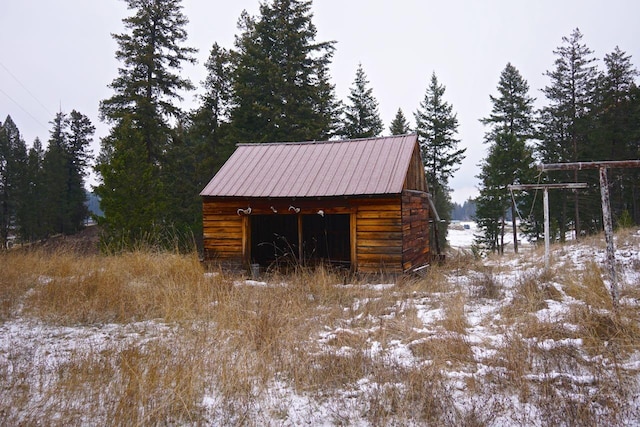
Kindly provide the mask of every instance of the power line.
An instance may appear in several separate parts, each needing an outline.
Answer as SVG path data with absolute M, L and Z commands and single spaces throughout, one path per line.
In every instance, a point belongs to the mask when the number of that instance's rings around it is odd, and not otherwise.
M 35 95 L 16 77 L 2 62 L 0 62 L 0 66 L 23 88 L 42 108 L 49 116 L 53 116 L 53 115 Z
M 30 117 L 44 129 L 48 131 L 48 128 L 28 111 L 19 103 L 10 96 L 3 90 L 0 87 L 0 92 L 2 93 L 10 100 L 14 103 L 24 112 Z

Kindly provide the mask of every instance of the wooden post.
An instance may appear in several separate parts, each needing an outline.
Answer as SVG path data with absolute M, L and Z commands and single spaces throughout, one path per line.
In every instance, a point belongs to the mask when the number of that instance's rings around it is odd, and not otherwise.
M 605 234 L 606 248 L 606 265 L 610 281 L 612 300 L 613 305 L 617 310 L 619 298 L 619 294 L 616 271 L 615 270 L 615 250 L 613 238 L 613 230 L 610 206 L 609 188 L 608 183 L 607 170 L 604 166 L 599 168 L 600 189 L 602 202 L 603 218 L 603 225 Z
M 305 265 L 304 255 L 303 240 L 304 237 L 303 232 L 303 223 L 301 214 L 296 214 L 297 218 L 298 245 L 298 260 L 300 267 Z
M 508 189 L 512 190 L 543 189 L 544 193 L 543 204 L 544 202 L 544 223 L 545 245 L 545 269 L 549 269 L 550 247 L 549 211 L 548 190 L 551 189 L 576 189 L 587 188 L 587 183 L 554 183 L 552 184 L 531 184 L 509 185 Z
M 545 258 L 544 256 L 545 264 L 545 270 L 549 270 L 550 258 L 550 234 L 549 213 L 549 209 L 548 188 L 544 188 L 544 195 L 543 199 L 544 211 L 544 223 L 545 245 Z
M 607 172 L 607 168 L 640 168 L 640 160 L 625 160 L 621 161 L 607 161 L 585 162 L 545 164 L 538 165 L 539 171 L 562 170 L 572 170 L 576 171 L 584 169 L 599 169 L 600 177 L 600 181 L 601 199 L 603 215 L 603 226 L 605 234 L 606 246 L 606 265 L 608 272 L 610 281 L 612 301 L 614 308 L 618 307 L 619 294 L 618 287 L 617 278 L 615 270 L 615 249 L 613 239 L 613 232 L 609 194 Z

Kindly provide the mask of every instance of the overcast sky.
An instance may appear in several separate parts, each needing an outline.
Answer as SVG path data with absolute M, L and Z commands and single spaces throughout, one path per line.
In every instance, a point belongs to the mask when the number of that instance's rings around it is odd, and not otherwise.
M 319 41 L 335 40 L 337 49 L 331 67 L 338 98 L 346 101 L 358 63 L 362 63 L 378 103 L 386 134 L 397 109 L 401 108 L 413 124 L 413 114 L 423 99 L 432 71 L 446 88 L 445 100 L 452 105 L 460 123 L 458 136 L 468 155 L 452 181 L 454 201 L 461 202 L 477 194 L 478 165 L 485 155 L 486 146 L 482 142 L 485 130 L 478 120 L 490 113 L 489 94 L 495 94 L 499 76 L 507 63 L 511 62 L 528 82 L 539 106 L 545 101 L 540 90 L 550 82 L 544 73 L 553 68 L 553 50 L 562 45 L 562 39 L 578 27 L 584 35 L 583 41 L 600 61 L 617 46 L 631 56 L 633 64 L 638 68 L 640 53 L 640 1 L 634 0 L 493 0 L 489 1 L 359 0 L 314 0 L 313 11 Z M 114 58 L 116 45 L 110 34 L 123 32 L 122 19 L 130 14 L 122 0 L 22 0 L 3 2 L 0 18 L 0 122 L 10 113 L 29 147 L 37 136 L 46 144 L 52 119 L 57 111 L 68 112 L 75 109 L 88 116 L 97 128 L 93 152 L 97 155 L 99 139 L 108 133 L 108 127 L 98 119 L 98 102 L 113 94 L 107 86 L 116 76 L 119 64 Z M 197 86 L 205 78 L 204 63 L 214 42 L 231 49 L 237 32 L 236 24 L 243 8 L 253 15 L 258 13 L 259 0 L 212 1 L 208 0 L 183 0 L 184 12 L 190 20 L 188 45 L 198 49 L 198 65 L 185 67 L 184 72 Z M 183 108 L 190 109 L 195 105 L 192 93 L 185 96 Z

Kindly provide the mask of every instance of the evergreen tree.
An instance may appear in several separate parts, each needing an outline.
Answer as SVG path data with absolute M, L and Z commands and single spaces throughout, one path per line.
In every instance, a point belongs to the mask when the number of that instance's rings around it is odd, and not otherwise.
M 458 149 L 459 140 L 455 138 L 458 126 L 458 121 L 451 105 L 444 100 L 445 86 L 439 83 L 435 73 L 432 73 L 430 83 L 426 91 L 425 96 L 418 109 L 414 114 L 420 147 L 430 191 L 433 197 L 435 206 L 441 219 L 450 220 L 452 206 L 450 196 L 449 180 L 462 162 L 466 148 Z M 438 237 L 445 241 L 447 232 L 447 222 L 438 224 Z
M 193 89 L 191 82 L 180 74 L 181 65 L 185 62 L 196 62 L 192 55 L 196 49 L 183 46 L 187 36 L 185 28 L 188 21 L 183 14 L 180 0 L 126 0 L 129 9 L 134 11 L 133 15 L 123 20 L 127 32 L 113 36 L 119 46 L 115 57 L 122 62 L 118 77 L 109 85 L 115 92 L 113 96 L 101 102 L 100 111 L 102 118 L 113 124 L 110 134 L 101 141 L 101 153 L 96 169 L 101 175 L 102 182 L 98 188 L 105 215 L 101 222 L 107 226 L 106 231 L 116 236 L 123 235 L 134 238 L 144 235 L 156 224 L 164 222 L 169 206 L 162 191 L 162 171 L 165 152 L 170 151 L 173 134 L 169 120 L 181 118 L 183 114 L 176 102 L 183 100 L 179 92 Z
M 71 231 L 75 232 L 81 229 L 85 220 L 88 215 L 88 210 L 86 206 L 86 199 L 85 178 L 87 174 L 87 169 L 90 158 L 89 148 L 93 140 L 93 136 L 95 129 L 89 118 L 76 110 L 72 110 L 68 118 L 68 138 L 65 151 L 68 164 L 68 175 L 66 200 L 67 206 L 67 214 L 71 227 Z
M 335 96 L 335 85 L 330 82 L 330 76 L 327 67 L 323 67 L 318 74 L 318 102 L 316 106 L 320 132 L 316 140 L 328 140 L 335 136 L 339 135 L 340 131 L 340 118 L 343 113 L 343 105 Z
M 490 128 L 485 135 L 485 143 L 491 144 L 488 156 L 481 165 L 482 171 L 478 177 L 481 181 L 480 194 L 477 201 L 477 215 L 493 215 L 495 216 L 481 218 L 480 225 L 485 234 L 481 240 L 488 244 L 489 249 L 504 252 L 504 235 L 506 212 L 510 207 L 512 223 L 514 252 L 517 252 L 517 208 L 530 207 L 531 201 L 521 196 L 512 198 L 507 186 L 511 184 L 526 183 L 531 182 L 535 174 L 530 166 L 533 162 L 533 151 L 527 144 L 534 134 L 533 98 L 528 95 L 529 88 L 528 84 L 513 65 L 508 63 L 501 74 L 497 89 L 498 96 L 489 95 L 493 105 L 491 113 L 487 118 L 481 119 L 482 123 Z
M 104 182 L 94 190 L 101 200 L 100 205 L 105 217 L 98 218 L 98 222 L 106 229 L 101 243 L 104 248 L 114 250 L 130 247 L 148 237 L 157 225 L 152 219 L 165 210 L 164 200 L 156 197 L 163 189 L 154 166 L 148 162 L 145 139 L 140 129 L 133 124 L 133 120 L 124 117 L 101 142 L 101 149 L 97 162 L 96 169 Z
M 52 127 L 48 144 L 43 161 L 43 181 L 47 189 L 44 200 L 45 226 L 48 234 L 56 234 L 61 233 L 72 234 L 71 225 L 68 215 L 67 196 L 67 185 L 70 177 L 69 164 L 67 157 L 66 150 L 68 136 L 66 130 L 66 123 L 65 116 L 62 112 L 58 112 L 51 123 Z
M 383 130 L 383 123 L 379 115 L 378 108 L 378 103 L 373 94 L 372 88 L 368 87 L 369 82 L 363 69 L 361 64 L 359 64 L 356 72 L 356 76 L 348 98 L 349 102 L 344 109 L 344 118 L 341 133 L 346 139 L 367 138 L 379 136 Z
M 336 118 L 334 109 L 335 99 L 333 88 L 328 79 L 328 66 L 334 50 L 334 42 L 315 42 L 316 28 L 312 21 L 311 0 L 274 0 L 260 4 L 260 15 L 256 19 L 243 12 L 238 26 L 242 33 L 236 39 L 236 46 L 233 83 L 233 108 L 231 112 L 233 139 L 237 141 L 258 142 L 291 141 L 323 139 L 331 133 Z
M 163 190 L 166 195 L 167 203 L 173 208 L 167 211 L 166 221 L 173 226 L 172 232 L 179 238 L 176 243 L 180 249 L 193 250 L 194 237 L 197 243 L 201 243 L 202 233 L 202 201 L 199 194 L 211 177 L 212 171 L 207 171 L 202 167 L 203 163 L 210 164 L 211 157 L 198 158 L 198 154 L 202 152 L 201 140 L 194 138 L 183 124 L 178 122 L 171 150 L 167 152 L 162 173 Z
M 9 243 L 9 238 L 19 232 L 19 225 L 17 221 L 18 214 L 24 204 L 26 165 L 26 146 L 17 127 L 9 115 L 0 125 L 0 249 L 6 248 Z
M 86 191 L 84 187 L 84 179 L 89 158 L 88 150 L 95 128 L 87 117 L 74 110 L 68 116 L 61 112 L 56 115 L 52 123 L 53 127 L 50 133 L 49 144 L 42 161 L 43 184 L 46 188 L 44 195 L 44 206 L 46 230 L 50 233 L 73 234 L 81 229 L 88 214 L 86 206 Z
M 220 168 L 233 151 L 234 147 L 233 141 L 229 137 L 229 120 L 232 98 L 232 68 L 231 53 L 214 42 L 208 59 L 205 64 L 207 75 L 203 83 L 204 94 L 200 97 L 202 104 L 191 116 L 191 122 L 185 122 L 186 132 L 182 139 L 186 138 L 192 141 L 197 161 L 196 167 L 197 183 L 201 190 L 214 173 Z
M 569 37 L 563 37 L 563 45 L 553 51 L 557 57 L 554 64 L 556 68 L 546 73 L 552 82 L 542 90 L 550 104 L 542 110 L 541 142 L 538 148 L 541 159 L 544 163 L 573 162 L 586 159 L 585 153 L 589 122 L 588 115 L 593 106 L 595 88 L 597 81 L 597 72 L 592 55 L 593 51 L 582 43 L 582 33 L 576 28 Z M 563 239 L 568 222 L 568 212 L 571 206 L 567 191 L 554 192 L 560 196 L 560 205 L 551 210 L 561 213 L 558 219 Z M 579 237 L 581 226 L 579 194 L 575 191 L 573 201 L 575 234 Z M 548 174 L 550 179 L 563 181 L 572 180 L 578 183 L 580 175 L 577 170 L 569 173 Z M 592 219 L 597 221 L 597 216 L 591 212 Z
M 45 207 L 46 187 L 43 178 L 43 172 L 44 150 L 40 139 L 36 138 L 32 146 L 28 152 L 26 177 L 27 185 L 24 207 L 19 214 L 19 222 L 21 226 L 21 238 L 26 241 L 33 241 L 43 238 L 47 235 L 47 230 L 45 222 Z
M 402 135 L 406 134 L 410 132 L 410 125 L 400 107 L 390 126 L 390 131 L 392 135 Z
M 640 138 L 640 91 L 635 82 L 638 72 L 632 64 L 630 56 L 616 47 L 614 51 L 604 57 L 605 73 L 601 75 L 598 87 L 596 107 L 593 116 L 593 129 L 589 134 L 588 157 L 598 160 L 626 160 L 638 158 L 638 142 Z M 609 169 L 609 179 L 613 184 L 610 190 L 611 209 L 614 220 L 621 217 L 625 211 L 637 222 L 640 222 L 638 200 L 640 193 L 640 172 L 636 169 Z

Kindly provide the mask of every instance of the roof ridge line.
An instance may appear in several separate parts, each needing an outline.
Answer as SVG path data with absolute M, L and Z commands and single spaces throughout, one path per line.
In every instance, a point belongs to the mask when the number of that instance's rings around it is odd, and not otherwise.
M 294 145 L 317 144 L 325 144 L 349 142 L 366 141 L 395 138 L 400 138 L 413 136 L 417 136 L 416 132 L 409 133 L 400 135 L 394 135 L 374 137 L 364 138 L 345 139 L 327 140 L 297 141 L 266 142 L 240 142 L 236 143 L 236 146 L 256 146 L 279 145 Z

